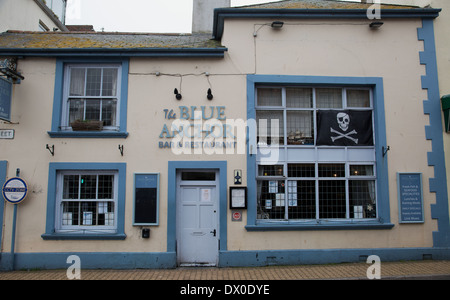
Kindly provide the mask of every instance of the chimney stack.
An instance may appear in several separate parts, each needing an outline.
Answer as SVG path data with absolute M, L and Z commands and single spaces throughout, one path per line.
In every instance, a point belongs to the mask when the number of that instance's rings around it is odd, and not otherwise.
M 213 25 L 214 11 L 215 8 L 226 8 L 231 6 L 231 0 L 193 0 L 193 12 L 192 29 L 192 33 L 211 33 L 213 29 Z

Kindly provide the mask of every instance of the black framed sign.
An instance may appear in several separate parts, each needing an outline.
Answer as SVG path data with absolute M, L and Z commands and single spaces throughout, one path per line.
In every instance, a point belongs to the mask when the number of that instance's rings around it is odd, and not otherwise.
M 144 174 L 135 174 L 135 179 L 134 198 L 134 202 L 133 225 L 159 225 L 159 173 L 146 173 Z
M 230 199 L 230 209 L 246 209 L 247 207 L 247 187 L 230 187 L 230 191 L 229 195 Z
M 399 223 L 423 223 L 424 221 L 423 196 L 422 183 L 422 173 L 397 173 L 398 194 L 399 210 Z

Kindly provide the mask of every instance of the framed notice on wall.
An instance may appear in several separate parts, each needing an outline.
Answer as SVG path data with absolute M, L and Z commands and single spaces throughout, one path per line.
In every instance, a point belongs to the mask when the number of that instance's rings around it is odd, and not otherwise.
M 398 196 L 399 210 L 399 223 L 424 223 L 424 218 L 422 180 L 422 173 L 397 173 Z
M 135 174 L 134 191 L 133 225 L 159 225 L 159 173 L 147 173 L 145 174 Z

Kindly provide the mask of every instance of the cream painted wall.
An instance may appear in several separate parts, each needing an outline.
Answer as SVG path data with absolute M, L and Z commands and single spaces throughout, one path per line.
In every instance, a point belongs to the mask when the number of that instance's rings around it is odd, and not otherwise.
M 2 0 L 0 3 L 0 33 L 9 30 L 37 31 L 41 31 L 39 24 L 40 19 L 52 31 L 54 27 L 58 27 L 34 1 L 12 0 Z
M 290 21 L 278 32 L 265 25 L 271 20 L 227 20 L 222 43 L 228 48 L 224 59 L 160 59 L 132 58 L 130 62 L 128 108 L 128 139 L 51 139 L 48 135 L 51 125 L 56 60 L 31 58 L 19 60 L 19 69 L 26 79 L 19 85 L 15 85 L 12 119 L 13 124 L 0 123 L 2 128 L 15 130 L 15 140 L 0 140 L 0 157 L 9 160 L 8 177 L 14 176 L 16 168 L 21 168 L 21 176 L 27 180 L 31 191 L 28 199 L 19 207 L 16 246 L 16 252 L 55 252 L 62 251 L 85 252 L 162 252 L 166 251 L 167 207 L 167 178 L 167 160 L 228 160 L 228 184 L 232 186 L 234 169 L 242 169 L 246 178 L 246 156 L 242 154 L 188 155 L 175 155 L 168 149 L 159 149 L 158 144 L 163 124 L 169 122 L 164 119 L 164 109 L 173 109 L 177 113 L 180 106 L 224 106 L 227 119 L 246 119 L 246 74 L 312 75 L 325 76 L 383 77 L 384 84 L 387 136 L 387 144 L 392 147 L 388 154 L 390 207 L 391 221 L 396 226 L 391 230 L 271 232 L 247 232 L 245 228 L 247 215 L 245 211 L 242 222 L 228 222 L 228 250 L 353 248 L 432 247 L 432 231 L 436 230 L 436 222 L 431 219 L 429 206 L 436 201 L 434 195 L 428 192 L 428 179 L 435 175 L 427 163 L 427 153 L 430 149 L 430 142 L 425 139 L 425 126 L 429 121 L 423 113 L 423 100 L 427 95 L 421 88 L 421 76 L 426 72 L 419 62 L 419 51 L 423 51 L 423 44 L 417 40 L 417 28 L 422 26 L 420 20 L 387 20 L 379 31 L 371 31 L 365 21 Z M 127 162 L 127 173 L 125 231 L 127 237 L 125 241 L 43 241 L 41 235 L 45 230 L 48 175 L 49 162 Z M 140 227 L 132 227 L 133 174 L 141 172 L 160 172 L 160 225 L 151 229 L 151 239 L 140 238 Z M 423 172 L 425 224 L 398 225 L 396 172 Z M 12 219 L 12 206 L 6 204 L 3 251 L 9 251 Z M 181 89 L 183 100 L 177 101 L 173 93 L 174 88 L 180 89 L 180 78 L 177 74 L 184 74 Z M 45 148 L 45 144 L 56 145 L 54 158 Z M 213 102 L 206 99 L 206 91 L 211 86 L 214 96 Z M 118 144 L 124 144 L 124 157 L 117 150 Z M 228 221 L 232 214 L 228 210 Z M 252 36 L 257 29 L 257 37 Z

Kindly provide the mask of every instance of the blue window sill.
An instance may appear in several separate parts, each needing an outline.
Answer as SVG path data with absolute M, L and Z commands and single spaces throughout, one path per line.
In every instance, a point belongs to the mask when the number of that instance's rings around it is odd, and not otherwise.
M 362 222 L 354 223 L 350 222 L 336 223 L 331 223 L 333 224 L 323 222 L 317 223 L 308 223 L 304 224 L 298 223 L 282 223 L 284 222 L 274 223 L 262 222 L 255 225 L 246 225 L 245 227 L 247 231 L 298 231 L 321 230 L 384 230 L 393 228 L 395 224 L 389 223 L 382 223 L 378 221 L 373 222 L 369 221 L 367 222 Z
M 51 234 L 42 234 L 41 237 L 45 240 L 125 240 L 126 236 L 126 234 L 62 234 L 55 233 Z
M 51 138 L 127 138 L 128 136 L 128 132 L 119 132 L 97 131 L 85 131 L 81 132 L 65 131 L 49 131 L 48 133 Z

